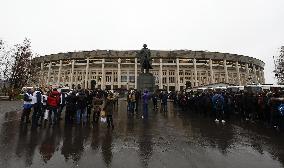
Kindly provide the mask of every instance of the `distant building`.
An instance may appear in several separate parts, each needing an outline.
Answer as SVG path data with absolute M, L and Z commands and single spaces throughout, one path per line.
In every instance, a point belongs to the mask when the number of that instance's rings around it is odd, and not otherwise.
M 153 60 L 152 64 L 153 68 L 151 71 L 156 78 L 155 84 L 159 89 L 174 90 L 178 91 L 185 88 L 186 83 L 190 83 L 192 87 L 201 86 L 217 83 L 225 83 L 237 85 L 245 85 L 253 83 L 259 83 L 261 84 L 265 82 L 264 75 L 264 62 L 255 58 L 241 55 L 225 53 L 198 51 L 183 50 L 167 51 L 152 50 L 151 53 Z M 140 64 L 138 59 L 136 58 L 137 50 L 122 51 L 106 50 L 98 50 L 94 51 L 73 52 L 54 54 L 38 57 L 34 59 L 40 69 L 38 73 L 38 85 L 60 85 L 77 86 L 79 85 L 83 88 L 91 88 L 91 82 L 96 81 L 96 88 L 107 89 L 128 88 L 137 88 L 137 77 L 140 72 Z

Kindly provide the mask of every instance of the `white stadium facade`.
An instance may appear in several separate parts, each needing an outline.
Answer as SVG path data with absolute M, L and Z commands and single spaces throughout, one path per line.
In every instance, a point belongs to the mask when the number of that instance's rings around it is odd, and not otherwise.
M 193 87 L 197 87 L 217 83 L 225 83 L 235 85 L 246 85 L 254 83 L 261 84 L 265 83 L 264 74 L 264 62 L 255 58 L 241 55 L 225 53 L 201 51 L 181 50 L 166 51 L 160 50 L 151 50 L 152 64 L 153 69 L 149 70 L 155 77 L 155 84 L 157 88 L 172 91 L 179 91 L 185 88 L 188 83 Z M 122 88 L 124 89 L 137 88 L 137 79 L 141 70 L 139 60 L 137 57 L 138 50 L 119 51 L 111 50 L 95 50 L 93 51 L 86 51 L 52 54 L 34 58 L 38 71 L 38 81 L 37 85 L 45 86 L 54 85 L 59 85 L 73 87 L 79 86 L 82 88 L 90 89 L 94 80 L 96 84 L 95 88 L 108 89 L 115 89 Z

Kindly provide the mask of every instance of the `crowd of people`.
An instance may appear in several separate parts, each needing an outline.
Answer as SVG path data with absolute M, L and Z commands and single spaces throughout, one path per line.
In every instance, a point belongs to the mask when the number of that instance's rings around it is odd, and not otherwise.
M 268 91 L 252 92 L 244 90 L 235 92 L 222 90 L 179 92 L 167 92 L 162 90 L 158 90 L 152 93 L 146 90 L 141 92 L 131 88 L 127 93 L 127 111 L 130 116 L 139 112 L 139 106 L 141 101 L 142 118 L 148 118 L 148 104 L 152 99 L 153 110 L 157 111 L 159 107 L 161 112 L 168 112 L 168 99 L 172 99 L 174 104 L 180 106 L 183 111 L 191 111 L 196 112 L 206 117 L 208 116 L 214 118 L 215 122 L 220 122 L 224 123 L 233 116 L 245 121 L 260 121 L 277 128 L 283 128 L 284 110 L 284 92 L 280 90 Z M 106 122 L 109 128 L 114 128 L 113 119 L 113 113 L 118 106 L 118 100 L 119 94 L 116 92 L 97 90 L 92 91 L 83 89 L 65 92 L 59 92 L 55 89 L 45 92 L 39 89 L 32 91 L 30 88 L 24 95 L 24 107 L 21 119 L 22 124 L 31 122 L 33 127 L 37 127 L 43 124 L 56 125 L 62 118 L 63 108 L 65 112 L 65 124 L 86 124 L 89 122 L 98 123 L 99 121 Z M 29 120 L 31 111 L 32 111 L 32 121 Z M 160 107 L 158 104 L 160 100 Z
M 258 91 L 244 90 L 232 91 L 219 89 L 220 90 L 193 91 L 185 92 L 186 91 L 178 92 L 171 92 L 169 93 L 163 90 L 159 90 L 151 94 L 150 98 L 153 100 L 153 110 L 158 110 L 158 99 L 160 102 L 161 112 L 168 112 L 168 106 L 167 106 L 169 99 L 173 101 L 174 104 L 179 106 L 184 112 L 195 112 L 205 117 L 211 117 L 216 122 L 220 122 L 224 123 L 232 117 L 245 121 L 257 122 L 261 122 L 278 129 L 284 129 L 284 92 L 279 89 Z M 139 91 L 134 90 L 130 90 L 127 97 L 128 103 L 128 113 L 134 113 L 137 109 L 141 95 Z M 143 104 L 147 104 L 148 99 L 145 100 L 145 92 L 142 97 L 143 101 Z M 143 107 L 143 113 L 146 114 L 144 109 Z
M 99 90 L 90 91 L 83 89 L 65 92 L 60 92 L 55 88 L 49 91 L 44 91 L 40 89 L 33 90 L 29 89 L 24 95 L 24 99 L 23 112 L 21 118 L 21 123 L 31 123 L 32 127 L 36 127 L 48 124 L 49 125 L 55 125 L 62 120 L 62 113 L 64 109 L 65 115 L 65 124 L 81 124 L 85 125 L 91 121 L 95 123 L 99 122 L 99 119 L 103 117 L 106 121 L 108 126 L 114 128 L 113 120 L 112 118 L 113 112 L 118 103 L 118 95 L 115 91 L 115 93 Z M 32 112 L 32 119 L 30 122 L 30 114 Z M 93 117 L 91 120 L 91 116 Z
M 209 116 L 215 119 L 216 122 L 224 122 L 229 119 L 233 116 L 239 119 L 246 121 L 250 121 L 255 122 L 259 121 L 276 128 L 284 128 L 284 92 L 280 90 L 266 90 L 262 91 L 254 92 L 247 90 L 242 90 L 235 92 L 223 90 L 218 90 L 212 91 L 206 91 L 200 92 L 196 91 L 184 92 L 172 92 L 168 97 L 172 98 L 175 104 L 178 104 L 184 111 L 189 110 L 194 111 L 204 116 Z

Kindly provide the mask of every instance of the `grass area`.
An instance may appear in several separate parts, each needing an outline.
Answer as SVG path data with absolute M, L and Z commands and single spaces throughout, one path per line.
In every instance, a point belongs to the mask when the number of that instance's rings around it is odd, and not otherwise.
M 22 95 L 17 95 L 16 97 L 15 95 L 15 100 L 23 100 L 24 96 Z

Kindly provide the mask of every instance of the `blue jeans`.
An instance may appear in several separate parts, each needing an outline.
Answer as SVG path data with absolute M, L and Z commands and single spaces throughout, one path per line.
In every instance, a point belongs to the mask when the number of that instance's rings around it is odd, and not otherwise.
M 57 114 L 58 112 L 56 107 L 50 107 L 50 112 L 49 119 L 50 123 L 55 124 L 57 123 Z
M 86 108 L 79 108 L 77 111 L 77 124 L 81 124 L 80 123 L 82 119 L 85 124 L 87 121 L 87 112 Z
M 148 117 L 148 104 L 144 103 L 143 106 L 143 117 L 146 118 Z
M 162 106 L 162 110 L 163 112 L 167 112 L 167 103 L 163 103 L 161 104 Z

